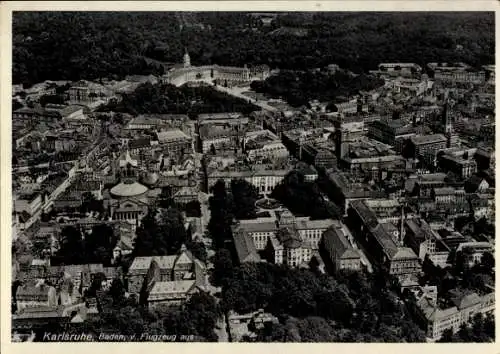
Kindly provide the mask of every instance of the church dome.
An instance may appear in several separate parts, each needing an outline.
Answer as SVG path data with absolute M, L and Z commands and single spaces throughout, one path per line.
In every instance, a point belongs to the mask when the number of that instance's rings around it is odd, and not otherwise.
M 110 190 L 110 191 L 113 196 L 120 197 L 129 197 L 142 195 L 148 191 L 147 187 L 137 182 L 129 183 L 121 182 Z
M 149 185 L 153 185 L 157 183 L 159 178 L 158 174 L 154 172 L 152 173 L 147 173 L 144 177 L 142 181 L 144 184 Z

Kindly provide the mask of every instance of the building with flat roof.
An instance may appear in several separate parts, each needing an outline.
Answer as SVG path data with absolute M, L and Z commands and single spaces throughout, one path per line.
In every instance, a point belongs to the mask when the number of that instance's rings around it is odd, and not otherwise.
M 368 124 L 368 135 L 372 138 L 394 147 L 396 151 L 401 152 L 403 147 L 403 142 L 408 139 L 417 134 L 418 129 L 410 124 L 400 119 L 385 119 L 383 120 L 373 121 Z
M 420 158 L 429 165 L 435 166 L 437 152 L 447 147 L 447 140 L 445 136 L 441 134 L 432 134 L 430 135 L 425 135 L 413 136 L 409 139 L 414 148 L 416 157 Z
M 350 203 L 355 200 L 386 198 L 387 196 L 385 192 L 375 190 L 366 184 L 354 180 L 350 174 L 342 172 L 333 172 L 328 174 L 328 183 L 327 190 L 328 197 L 338 205 L 344 212 L 347 216 L 347 211 Z
M 437 161 L 438 166 L 446 173 L 448 172 L 452 172 L 457 175 L 461 179 L 466 179 L 473 175 L 473 174 L 477 172 L 477 164 L 474 159 L 472 154 L 468 156 L 467 155 L 457 156 L 453 154 L 449 153 L 444 153 L 442 154 L 438 154 Z

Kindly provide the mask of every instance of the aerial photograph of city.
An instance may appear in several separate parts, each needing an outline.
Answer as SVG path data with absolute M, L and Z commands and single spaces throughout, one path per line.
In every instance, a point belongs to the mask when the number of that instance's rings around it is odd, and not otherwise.
M 12 13 L 12 78 L 11 155 L 12 196 L 11 255 L 11 342 L 268 342 L 412 343 L 495 342 L 495 12 L 203 12 L 16 11 Z

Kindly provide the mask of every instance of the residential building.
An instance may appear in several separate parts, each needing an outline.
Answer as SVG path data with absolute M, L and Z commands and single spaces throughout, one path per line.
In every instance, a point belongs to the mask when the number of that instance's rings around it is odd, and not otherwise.
M 440 235 L 435 231 L 432 228 L 426 221 L 420 218 L 406 219 L 404 224 L 405 230 L 405 234 L 404 243 L 411 248 L 420 259 L 422 262 L 427 255 L 431 261 L 437 266 L 444 268 L 448 266 L 451 261 L 449 257 L 451 249 L 442 240 Z
M 166 304 L 170 306 L 176 306 L 180 305 L 189 299 L 194 294 L 200 291 L 200 289 L 197 284 L 196 280 L 191 280 L 163 281 L 156 282 L 150 292 L 147 300 L 150 308 L 153 309 L 159 305 L 163 305 Z
M 442 336 L 445 330 L 451 329 L 454 334 L 459 331 L 461 325 L 468 322 L 478 313 L 493 313 L 495 306 L 495 293 L 489 293 L 481 296 L 474 292 L 463 294 L 458 294 L 453 298 L 454 306 L 444 308 L 440 308 L 437 303 L 437 292 L 435 288 L 430 291 L 427 289 L 419 287 L 412 290 L 413 295 L 416 301 L 414 310 L 415 310 L 421 324 L 425 330 L 428 338 L 433 341 L 439 340 Z
M 80 103 L 86 104 L 87 103 L 104 102 L 108 102 L 111 98 L 115 97 L 113 92 L 104 86 L 96 83 L 84 80 L 81 80 L 69 88 L 68 92 L 69 100 L 70 102 L 79 104 Z
M 46 284 L 42 281 L 31 281 L 18 287 L 15 296 L 18 311 L 21 311 L 27 308 L 42 307 L 56 307 L 58 304 L 58 298 L 56 290 L 54 287 Z
M 333 266 L 335 271 L 348 270 L 359 271 L 361 268 L 361 257 L 358 250 L 352 246 L 350 239 L 352 240 L 352 236 L 346 226 L 339 221 L 335 221 L 333 225 L 331 226 L 323 233 L 321 243 Z
M 209 152 L 213 149 L 218 150 L 222 150 L 233 149 L 239 147 L 238 137 L 239 133 L 234 127 L 230 126 L 218 126 L 204 125 L 199 127 L 199 138 L 201 142 L 201 153 L 205 153 Z M 241 135 L 243 136 L 243 132 Z
M 466 192 L 469 193 L 480 193 L 486 191 L 490 188 L 490 186 L 488 182 L 485 178 L 479 177 L 478 175 L 474 174 L 465 182 L 464 187 Z
M 179 129 L 171 129 L 173 130 L 162 131 L 157 133 L 157 138 L 160 146 L 165 153 L 172 154 L 192 153 L 192 139 L 182 131 Z
M 417 129 L 409 123 L 405 123 L 402 119 L 386 119 L 370 122 L 368 126 L 368 136 L 388 145 L 394 146 L 396 151 L 401 152 L 403 148 L 404 141 L 416 135 Z
M 466 179 L 473 175 L 477 170 L 477 165 L 476 161 L 472 157 L 468 158 L 463 156 L 457 156 L 444 153 L 446 154 L 438 155 L 438 166 L 445 172 L 452 172 L 462 179 Z
M 444 173 L 430 173 L 428 174 L 422 174 L 410 176 L 405 183 L 405 187 L 408 192 L 416 194 L 421 197 L 430 197 L 433 189 L 438 188 L 447 187 L 446 177 L 448 176 Z
M 197 121 L 200 126 L 207 125 L 222 125 L 239 126 L 243 126 L 249 123 L 249 118 L 245 116 L 239 112 L 225 112 L 223 113 L 203 113 L 198 115 Z
M 174 127 L 179 128 L 188 123 L 190 118 L 186 115 L 180 114 L 155 114 L 153 115 L 140 115 L 130 120 L 125 128 L 127 130 L 132 130 L 130 131 L 139 130 L 157 130 L 170 129 Z
M 198 201 L 198 188 L 189 186 L 185 186 L 187 187 L 183 187 L 173 195 L 173 199 L 175 203 L 182 204 L 186 204 L 190 202 L 193 202 Z
M 494 253 L 494 247 L 491 243 L 487 242 L 464 242 L 459 245 L 456 250 L 457 253 L 461 252 L 464 257 L 464 263 L 470 267 L 480 263 L 485 252 L 486 253 Z
M 402 206 L 400 202 L 396 199 L 387 199 L 383 198 L 381 199 L 366 199 L 365 202 L 368 207 L 374 212 L 376 216 L 378 221 L 382 223 L 389 222 L 396 223 L 400 220 L 401 216 L 401 210 Z M 406 215 L 407 219 L 410 215 Z
M 414 136 L 410 138 L 410 141 L 413 145 L 415 152 L 416 157 L 422 158 L 428 165 L 435 165 L 437 152 L 447 147 L 447 141 L 446 137 L 441 134 L 433 134 L 431 135 Z
M 244 229 L 238 228 L 233 231 L 233 240 L 234 246 L 238 260 L 240 264 L 250 262 L 260 262 L 261 258 L 257 252 L 254 241 L 249 233 Z
M 318 172 L 314 166 L 310 165 L 307 164 L 303 162 L 300 162 L 295 166 L 295 170 L 302 174 L 304 176 L 304 180 L 307 182 L 313 182 L 317 180 L 318 178 Z
M 187 299 L 194 293 L 200 289 L 204 289 L 206 285 L 205 265 L 193 256 L 191 252 L 183 245 L 177 255 L 149 257 L 136 257 L 129 269 L 128 276 L 128 292 L 140 295 L 140 301 L 147 302 L 150 307 L 154 307 L 160 304 L 173 305 L 178 305 Z
M 337 166 L 337 162 L 335 154 L 333 149 L 329 149 L 314 145 L 315 144 L 306 144 L 302 150 L 303 161 L 311 164 L 317 168 L 330 169 Z
M 406 281 L 415 276 L 421 269 L 419 258 L 410 248 L 403 246 L 403 241 L 404 235 L 400 235 L 404 229 L 398 230 L 398 228 L 391 223 L 379 223 L 375 214 L 362 200 L 351 201 L 348 213 L 348 225 L 354 236 L 365 248 L 371 251 L 367 255 L 375 263 L 383 267 L 391 274 L 400 277 L 400 280 Z
M 486 147 L 482 147 L 477 149 L 475 155 L 474 153 L 474 158 L 476 159 L 478 170 L 485 170 L 490 169 L 495 170 L 495 149 L 491 147 L 490 148 Z
M 483 71 L 454 70 L 449 70 L 437 69 L 434 73 L 434 80 L 438 82 L 447 83 L 463 83 L 482 84 L 486 82 L 486 73 Z
M 374 190 L 367 185 L 354 180 L 350 174 L 341 172 L 333 172 L 328 174 L 328 182 L 327 193 L 329 198 L 333 201 L 343 210 L 345 215 L 347 215 L 347 211 L 350 203 L 355 200 L 386 198 L 385 192 L 378 191 Z
M 20 194 L 14 197 L 14 211 L 17 213 L 27 212 L 30 215 L 34 215 L 41 209 L 43 202 L 41 193 L 37 191 L 31 192 L 33 193 L 28 193 Z
M 466 201 L 466 195 L 465 190 L 461 189 L 456 189 L 452 187 L 444 187 L 440 188 L 435 188 L 431 190 L 431 196 L 434 200 L 437 205 L 450 204 L 464 204 Z

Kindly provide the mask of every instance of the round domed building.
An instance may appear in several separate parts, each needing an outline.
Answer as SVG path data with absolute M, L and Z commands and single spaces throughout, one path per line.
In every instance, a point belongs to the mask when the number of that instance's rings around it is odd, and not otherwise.
M 119 175 L 120 179 L 119 183 L 110 189 L 110 193 L 111 199 L 109 205 L 112 220 L 120 220 L 127 221 L 136 225 L 148 211 L 148 196 L 149 188 L 138 182 L 138 162 L 132 158 L 127 150 L 124 157 L 119 160 Z
M 145 186 L 138 182 L 128 181 L 121 182 L 110 190 L 111 195 L 116 198 L 127 198 L 129 197 L 140 198 L 147 193 L 149 189 Z

